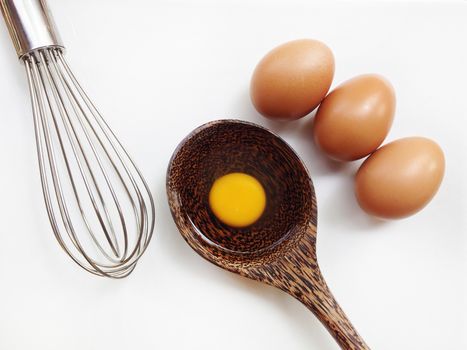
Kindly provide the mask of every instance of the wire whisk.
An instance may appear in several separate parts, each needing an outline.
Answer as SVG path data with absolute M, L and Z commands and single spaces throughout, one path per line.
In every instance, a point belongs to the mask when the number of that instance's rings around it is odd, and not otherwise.
M 25 65 L 32 105 L 37 152 L 43 193 L 48 216 L 57 241 L 66 253 L 81 267 L 92 274 L 115 278 L 123 278 L 130 274 L 151 240 L 155 223 L 155 206 L 149 188 L 140 171 L 76 79 L 64 57 L 64 50 L 54 29 L 51 17 L 43 0 L 0 0 L 1 7 L 19 56 Z

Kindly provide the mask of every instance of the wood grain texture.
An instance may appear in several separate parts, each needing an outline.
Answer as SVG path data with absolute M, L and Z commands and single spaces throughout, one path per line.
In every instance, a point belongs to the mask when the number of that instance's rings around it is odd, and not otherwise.
M 358 350 L 369 349 L 347 318 L 329 290 L 320 272 L 316 255 L 317 208 L 314 188 L 305 166 L 296 154 L 283 140 L 266 129 L 251 123 L 233 120 L 222 120 L 212 122 L 199 127 L 184 139 L 176 150 L 169 164 L 167 176 L 167 193 L 172 215 L 180 232 L 189 245 L 205 259 L 227 270 L 276 287 L 288 293 L 300 301 L 316 315 L 343 349 Z M 265 189 L 267 197 L 266 209 L 262 217 L 251 226 L 244 228 L 233 228 L 225 225 L 214 216 L 209 207 L 208 194 L 213 183 L 218 177 L 232 172 L 244 172 L 257 178 Z

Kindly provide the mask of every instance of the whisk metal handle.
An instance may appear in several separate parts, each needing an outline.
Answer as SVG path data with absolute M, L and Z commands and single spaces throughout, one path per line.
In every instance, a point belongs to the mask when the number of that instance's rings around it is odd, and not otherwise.
M 14 45 L 19 58 L 21 58 L 31 52 L 38 49 L 48 47 L 55 47 L 64 48 L 55 26 L 54 22 L 45 0 L 0 0 L 0 8 L 11 36 L 12 41 Z

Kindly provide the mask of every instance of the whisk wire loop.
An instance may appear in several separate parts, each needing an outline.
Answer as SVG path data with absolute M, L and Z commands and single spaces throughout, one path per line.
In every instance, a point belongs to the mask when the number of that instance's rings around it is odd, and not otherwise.
M 139 258 L 145 251 L 153 233 L 155 221 L 155 206 L 149 188 L 140 171 L 81 86 L 63 56 L 61 48 L 50 47 L 36 50 L 23 57 L 31 95 L 37 151 L 42 188 L 47 211 L 55 236 L 63 250 L 80 266 L 87 271 L 96 275 L 122 279 L 132 272 Z
M 90 165 L 88 159 L 84 155 L 84 150 L 77 133 L 76 128 L 68 111 L 66 105 L 58 92 L 58 88 L 56 80 L 47 68 L 47 74 L 48 82 L 53 88 L 52 90 L 56 99 L 60 102 L 58 106 L 68 136 L 71 142 L 73 152 L 76 158 L 79 169 L 92 203 L 95 212 L 114 255 L 119 256 L 119 247 L 113 226 L 108 213 L 107 207 L 97 184 L 96 178 Z M 76 99 L 71 99 L 69 91 L 65 90 L 72 103 L 73 111 L 81 125 L 82 130 L 87 140 L 90 144 L 92 151 L 105 178 L 106 182 L 110 190 L 120 218 L 125 238 L 127 241 L 127 236 L 126 227 L 120 205 L 116 197 L 115 192 L 102 165 L 102 162 L 93 145 L 86 129 L 79 117 L 80 115 L 76 106 Z M 80 201 L 78 201 L 79 207 L 93 240 L 102 252 L 106 254 L 95 237 L 90 228 Z M 93 191 L 90 187 L 91 184 L 97 195 L 105 216 L 106 221 L 104 222 L 95 199 Z M 76 197 L 80 197 L 74 185 L 73 176 L 68 161 L 66 161 L 67 169 L 70 176 L 73 187 Z M 60 76 L 54 61 L 52 59 L 52 65 L 55 69 L 55 74 L 59 76 L 63 88 L 63 80 Z M 83 168 L 80 159 L 84 160 L 87 168 Z M 40 55 L 44 61 L 43 52 Z M 79 155 L 77 151 L 77 145 L 79 148 Z M 87 169 L 89 174 L 84 173 Z M 111 236 L 108 235 L 110 230 Z M 109 230 L 107 228 L 108 224 Z

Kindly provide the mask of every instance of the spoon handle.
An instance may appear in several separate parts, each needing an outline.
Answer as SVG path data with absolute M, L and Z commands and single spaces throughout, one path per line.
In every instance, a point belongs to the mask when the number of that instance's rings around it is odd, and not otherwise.
M 368 346 L 360 336 L 336 301 L 329 289 L 321 273 L 317 263 L 315 244 L 313 241 L 315 237 L 311 236 L 306 239 L 302 239 L 293 251 L 280 260 L 274 268 L 274 282 L 269 284 L 275 285 L 297 299 L 310 309 L 328 330 L 343 350 L 370 350 Z

